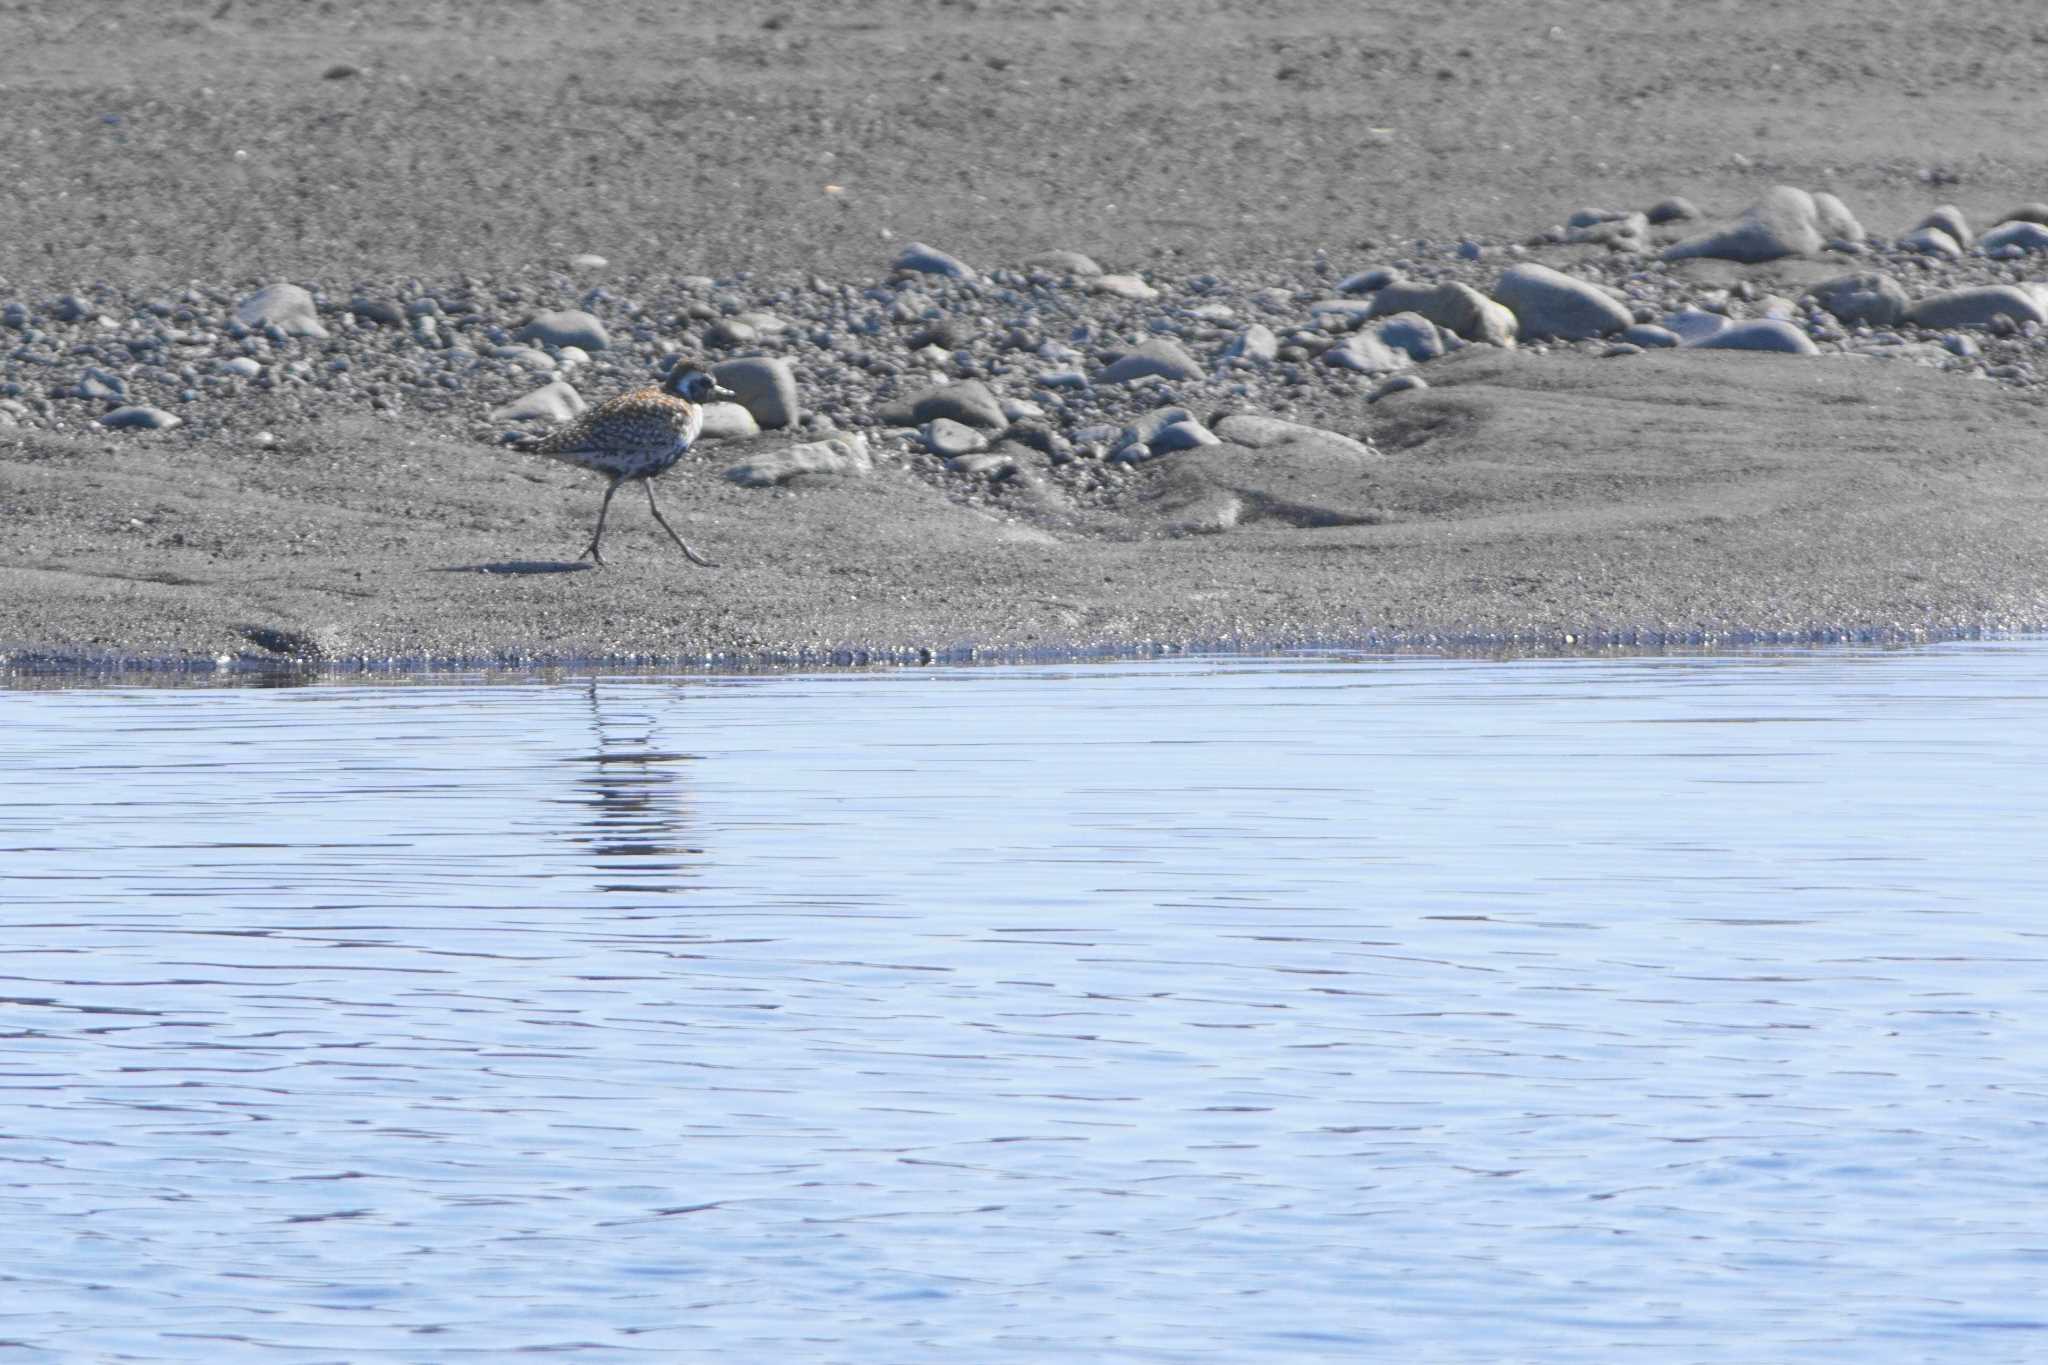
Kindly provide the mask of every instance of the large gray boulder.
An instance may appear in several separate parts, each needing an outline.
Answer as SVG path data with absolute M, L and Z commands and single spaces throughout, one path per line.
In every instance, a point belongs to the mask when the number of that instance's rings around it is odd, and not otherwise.
M 1522 336 L 1573 340 L 1601 337 L 1626 329 L 1634 320 L 1629 309 L 1596 285 L 1536 263 L 1523 263 L 1504 272 L 1494 290 L 1492 299 L 1512 312 Z

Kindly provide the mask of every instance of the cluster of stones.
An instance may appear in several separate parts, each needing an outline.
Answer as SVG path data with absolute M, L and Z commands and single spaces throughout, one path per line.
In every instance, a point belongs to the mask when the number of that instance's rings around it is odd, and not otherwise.
M 765 486 L 808 471 L 864 472 L 889 459 L 936 479 L 994 485 L 1058 479 L 1071 495 L 1110 494 L 1157 457 L 1227 439 L 1252 445 L 1250 419 L 1338 413 L 1422 386 L 1429 362 L 1469 346 L 1569 348 L 1618 357 L 1655 349 L 1726 348 L 1915 361 L 2030 385 L 2048 341 L 2048 286 L 2031 278 L 2048 254 L 2048 205 L 2022 205 L 1980 237 L 1954 207 L 1941 206 L 1893 241 L 1871 237 L 1834 196 L 1779 186 L 1733 223 L 1685 237 L 1697 213 L 1680 199 L 1639 211 L 1586 210 L 1526 243 L 1416 243 L 1390 261 L 1343 275 L 1325 258 L 1249 279 L 1112 273 L 1076 252 L 1053 252 L 985 273 L 922 243 L 903 248 L 879 281 L 772 284 L 749 277 L 630 278 L 593 255 L 503 281 L 365 283 L 343 291 L 280 282 L 246 292 L 196 285 L 156 298 L 99 287 L 32 301 L 0 294 L 0 425 L 167 429 L 272 443 L 339 410 L 369 410 L 464 438 L 568 419 L 586 403 L 680 363 L 709 367 L 739 398 L 708 414 L 707 442 L 783 429 L 808 440 L 733 464 L 731 478 Z M 1737 279 L 1713 283 L 1693 268 L 1702 258 L 1751 264 L 1790 258 L 1840 262 L 1792 296 Z

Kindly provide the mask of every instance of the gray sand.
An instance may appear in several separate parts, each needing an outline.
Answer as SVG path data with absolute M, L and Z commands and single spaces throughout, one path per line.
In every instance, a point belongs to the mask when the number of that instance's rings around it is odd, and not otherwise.
M 1709 9 L 1686 2 L 1453 13 L 1431 3 L 1230 5 L 1076 5 L 648 6 L 593 28 L 581 6 L 350 5 L 304 14 L 204 3 L 65 6 L 11 17 L 20 38 L 0 78 L 0 131 L 14 192 L 0 199 L 0 298 L 44 299 L 100 281 L 174 294 L 191 281 L 254 285 L 471 276 L 481 292 L 516 281 L 534 306 L 533 270 L 596 251 L 639 280 L 751 270 L 761 280 L 874 282 L 912 237 L 992 268 L 1053 248 L 1087 251 L 1113 270 L 1250 275 L 1326 251 L 1338 274 L 1386 260 L 1406 239 L 1521 241 L 1584 204 L 1642 207 L 1681 192 L 1721 216 L 1779 182 L 1831 189 L 1890 234 L 1946 200 L 1986 227 L 2015 202 L 2048 197 L 2048 145 L 2032 134 L 2035 60 L 2009 4 L 1971 3 L 1879 22 L 1864 4 Z M 634 659 L 724 662 L 1349 642 L 1432 646 L 1928 636 L 2048 626 L 2048 439 L 2040 390 L 1885 362 L 1692 351 L 1608 359 L 1475 348 L 1425 366 L 1430 388 L 1369 406 L 1320 370 L 1288 415 L 1372 440 L 1387 458 L 1359 464 L 1218 445 L 1139 465 L 1093 502 L 940 480 L 889 457 L 865 480 L 808 476 L 776 490 L 735 487 L 721 470 L 814 433 L 705 445 L 659 484 L 671 519 L 722 567 L 685 563 L 628 488 L 616 503 L 604 571 L 574 565 L 602 489 L 593 477 L 492 445 L 486 413 L 510 393 L 461 393 L 430 423 L 356 407 L 251 444 L 260 411 L 154 432 L 0 425 L 0 660 L 300 658 L 336 664 Z M 1703 287 L 1783 277 L 1720 264 L 1699 271 Z

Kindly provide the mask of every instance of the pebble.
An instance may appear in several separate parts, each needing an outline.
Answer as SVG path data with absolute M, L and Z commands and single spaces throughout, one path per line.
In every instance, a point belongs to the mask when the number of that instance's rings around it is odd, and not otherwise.
M 1909 305 L 1908 297 L 1903 287 L 1892 277 L 1880 272 L 1859 272 L 1833 278 L 1813 287 L 1811 291 L 1819 306 L 1845 325 L 1866 325 L 1887 327 L 1897 324 L 1904 316 Z
M 951 459 L 987 450 L 989 442 L 980 431 L 948 418 L 940 417 L 929 422 L 920 430 L 920 440 L 928 451 L 943 458 Z
M 568 265 L 572 270 L 583 271 L 603 270 L 609 263 L 606 257 L 593 253 L 582 253 L 569 258 Z
M 1678 337 L 1681 344 L 1693 344 L 1717 334 L 1729 327 L 1729 320 L 1725 315 L 1688 307 L 1662 317 L 1661 326 Z
M 1983 234 L 1978 244 L 1987 253 L 2013 247 L 2024 253 L 2048 251 L 2048 225 L 2029 220 L 2011 219 L 1997 225 Z
M 1917 326 L 1940 329 L 1989 327 L 1996 316 L 2002 314 L 2018 322 L 2048 323 L 2048 313 L 2037 296 L 2025 289 L 2015 285 L 1992 285 L 1948 291 L 1920 299 L 1907 310 L 1904 320 Z
M 1373 301 L 1373 315 L 1415 313 L 1467 340 L 1509 348 L 1514 347 L 1520 328 L 1513 312 L 1468 285 L 1451 280 L 1432 286 L 1395 280 L 1382 287 Z
M 574 387 L 564 381 L 553 381 L 491 411 L 491 419 L 498 422 L 539 420 L 554 423 L 566 422 L 586 409 L 586 402 Z
M 1219 438 L 1199 422 L 1191 419 L 1184 419 L 1170 424 L 1161 430 L 1146 446 L 1154 456 L 1201 446 L 1220 444 Z
M 1112 458 L 1125 461 L 1139 461 L 1161 452 L 1153 450 L 1154 445 L 1169 429 L 1182 424 L 1199 425 L 1191 409 L 1178 405 L 1168 405 L 1153 409 L 1135 419 L 1113 435 L 1095 437 L 1109 440 Z M 1077 440 L 1087 441 L 1089 432 L 1077 433 Z
M 766 452 L 745 463 L 728 468 L 723 475 L 730 481 L 745 487 L 766 487 L 778 485 L 801 475 L 818 474 L 851 477 L 865 476 L 873 471 L 873 462 L 864 434 L 840 436 Z
M 1188 380 L 1200 378 L 1204 372 L 1181 346 L 1172 340 L 1154 339 L 1145 342 L 1124 354 L 1105 368 L 1098 377 L 1104 383 L 1123 383 L 1155 376 L 1171 380 Z
M 733 391 L 739 404 L 745 407 L 762 429 L 788 428 L 796 423 L 799 412 L 799 396 L 792 364 L 783 357 L 745 357 L 722 362 L 712 367 L 713 378 L 721 385 Z
M 1382 341 L 1390 347 L 1405 352 L 1414 362 L 1423 363 L 1440 357 L 1446 352 L 1443 338 L 1435 324 L 1417 313 L 1405 312 L 1386 317 L 1375 324 L 1374 330 Z
M 404 320 L 404 312 L 398 305 L 387 300 L 377 300 L 358 296 L 351 300 L 350 311 L 353 316 L 378 324 L 392 326 L 401 325 Z
M 603 351 L 609 348 L 609 338 L 603 323 L 591 313 L 578 309 L 545 312 L 538 314 L 515 332 L 514 339 L 520 341 L 536 341 L 551 347 L 579 347 L 585 351 Z
M 1493 292 L 1493 300 L 1507 308 L 1517 319 L 1519 334 L 1525 337 L 1552 337 L 1569 340 L 1602 337 L 1626 328 L 1634 321 L 1629 309 L 1594 284 L 1536 263 L 1523 263 L 1504 272 Z
M 1818 229 L 1827 240 L 1827 245 L 1861 245 L 1867 235 L 1861 223 L 1839 197 L 1827 191 L 1815 191 L 1812 195 Z
M 235 318 L 246 327 L 260 330 L 274 328 L 289 336 L 325 338 L 330 334 L 319 320 L 313 296 L 303 287 L 287 283 L 279 283 L 268 286 L 241 300 L 235 307 Z
M 911 242 L 900 251 L 892 263 L 894 270 L 937 275 L 958 279 L 972 279 L 975 273 L 966 265 L 951 255 L 919 242 Z
M 705 339 L 708 344 L 723 349 L 734 349 L 753 346 L 759 339 L 759 334 L 753 326 L 736 318 L 729 318 L 716 321 L 705 333 Z
M 884 424 L 905 427 L 917 426 L 942 418 L 972 427 L 994 430 L 1006 427 L 1010 422 L 996 396 L 983 381 L 968 379 L 957 383 L 932 386 L 880 407 L 877 416 Z
M 132 428 L 161 430 L 173 428 L 182 424 L 183 419 L 173 414 L 152 406 L 137 405 L 120 407 L 106 413 L 97 419 L 101 426 L 115 429 Z
M 18 330 L 27 330 L 33 316 L 26 304 L 16 301 L 0 307 L 0 324 Z
M 1092 279 L 1090 286 L 1094 292 L 1135 301 L 1151 301 L 1160 297 L 1159 291 L 1134 274 L 1111 275 L 1106 274 Z
M 1818 253 L 1826 243 L 1820 225 L 1820 214 L 1813 195 L 1795 187 L 1781 185 L 1772 188 L 1735 223 L 1667 247 L 1661 257 L 1667 261 L 1698 257 L 1707 257 L 1753 263 Z
M 1754 319 L 1730 325 L 1715 333 L 1686 343 L 1692 349 L 1722 349 L 1777 352 L 1806 355 L 1818 355 L 1818 348 L 1805 332 L 1790 323 L 1774 319 Z

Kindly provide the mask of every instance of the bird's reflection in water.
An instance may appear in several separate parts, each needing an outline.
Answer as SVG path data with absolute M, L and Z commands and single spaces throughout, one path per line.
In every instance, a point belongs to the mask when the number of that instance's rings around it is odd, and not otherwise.
M 598 889 L 610 892 L 672 894 L 685 890 L 696 873 L 703 850 L 688 843 L 686 836 L 691 816 L 682 779 L 687 765 L 699 757 L 658 743 L 659 713 L 681 698 L 677 691 L 640 686 L 604 689 L 593 679 L 588 694 L 597 749 L 572 761 L 587 769 L 575 778 L 579 801 L 590 812 L 583 828 L 569 837 L 590 850 L 601 878 Z

